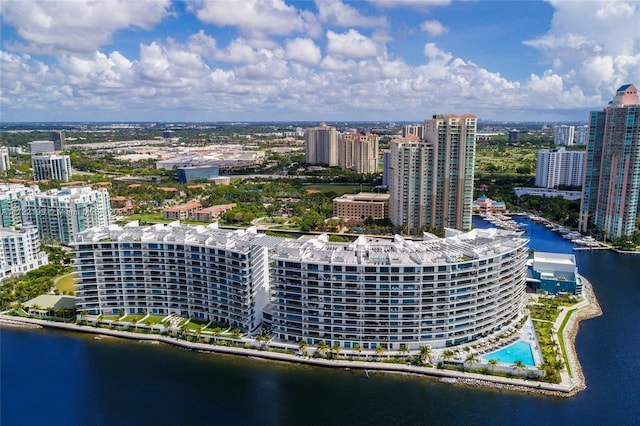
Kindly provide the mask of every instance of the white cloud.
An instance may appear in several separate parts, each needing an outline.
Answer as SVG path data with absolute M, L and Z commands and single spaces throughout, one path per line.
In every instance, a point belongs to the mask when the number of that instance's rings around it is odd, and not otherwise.
M 605 104 L 617 86 L 624 83 L 633 82 L 638 78 L 640 66 L 640 8 L 637 2 L 621 1 L 616 2 L 604 1 L 572 2 L 552 0 L 551 4 L 555 9 L 550 29 L 547 33 L 535 39 L 525 41 L 524 44 L 540 50 L 550 62 L 550 68 L 544 77 L 535 83 L 549 82 L 548 75 L 553 75 L 562 80 L 564 87 L 580 86 L 585 94 L 584 99 L 598 98 L 600 106 Z
M 224 49 L 217 51 L 215 57 L 217 60 L 229 63 L 236 63 L 249 64 L 254 63 L 258 60 L 257 56 L 257 52 L 243 37 L 230 42 L 228 46 Z
M 378 49 L 376 45 L 372 40 L 353 29 L 350 29 L 347 33 L 339 34 L 329 30 L 326 35 L 328 40 L 327 48 L 327 52 L 332 55 L 343 57 L 362 58 L 375 56 L 378 52 Z
M 438 20 L 427 20 L 420 25 L 420 29 L 425 32 L 434 37 L 443 35 L 448 33 L 449 29 L 441 24 Z
M 362 15 L 357 9 L 345 4 L 340 0 L 316 0 L 315 2 L 319 12 L 319 17 L 321 21 L 333 26 L 352 27 L 378 27 L 389 25 L 385 17 L 371 17 Z
M 297 38 L 286 42 L 286 59 L 306 65 L 317 65 L 320 61 L 322 57 L 320 49 L 311 39 L 305 38 Z
M 9 25 L 15 28 L 18 35 L 23 39 L 25 43 L 11 43 L 12 49 L 41 54 L 57 54 L 67 52 L 91 52 L 102 46 L 110 43 L 114 32 L 133 27 L 149 30 L 162 20 L 168 13 L 169 0 L 145 1 L 112 0 L 107 1 L 4 1 L 0 2 L 0 13 L 4 25 Z
M 293 33 L 301 33 L 309 30 L 308 25 L 314 25 L 308 22 L 312 15 L 301 13 L 294 7 L 288 5 L 282 0 L 245 0 L 231 2 L 227 0 L 208 0 L 191 5 L 197 16 L 201 21 L 221 26 L 228 26 L 237 27 L 240 32 L 251 37 L 257 37 L 261 35 L 289 35 Z

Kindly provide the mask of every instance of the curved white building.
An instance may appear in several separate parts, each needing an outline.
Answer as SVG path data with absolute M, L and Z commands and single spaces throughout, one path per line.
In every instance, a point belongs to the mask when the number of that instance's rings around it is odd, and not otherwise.
M 326 236 L 308 237 L 281 243 L 272 257 L 273 330 L 279 340 L 294 342 L 304 339 L 310 344 L 325 343 L 347 349 L 357 347 L 367 350 L 381 345 L 387 350 L 416 350 L 427 344 L 438 348 L 471 342 L 509 325 L 521 313 L 525 300 L 526 262 L 528 255 L 528 239 L 520 234 L 508 231 L 476 229 L 466 233 L 448 230 L 448 237 L 443 239 L 425 233 L 425 241 L 407 241 L 397 235 L 394 240 L 372 239 L 362 236 L 352 243 L 330 243 Z
M 269 247 L 279 243 L 282 239 L 255 233 L 255 229 L 231 231 L 221 230 L 214 226 L 182 226 L 177 223 L 141 227 L 133 222 L 123 227 L 115 226 L 92 228 L 78 235 L 75 242 L 76 268 L 78 272 L 77 311 L 94 315 L 132 314 L 148 313 L 154 315 L 176 314 L 180 316 L 223 323 L 246 332 L 254 331 L 261 323 L 263 307 L 269 302 L 269 277 L 267 252 Z

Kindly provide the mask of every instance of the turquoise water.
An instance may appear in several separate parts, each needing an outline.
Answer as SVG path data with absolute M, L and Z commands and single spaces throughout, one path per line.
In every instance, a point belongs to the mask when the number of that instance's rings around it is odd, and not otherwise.
M 515 343 L 495 352 L 488 354 L 483 357 L 484 360 L 496 359 L 498 362 L 506 364 L 514 364 L 516 360 L 521 360 L 526 366 L 535 366 L 535 364 L 532 352 L 531 347 L 527 342 L 519 341 Z

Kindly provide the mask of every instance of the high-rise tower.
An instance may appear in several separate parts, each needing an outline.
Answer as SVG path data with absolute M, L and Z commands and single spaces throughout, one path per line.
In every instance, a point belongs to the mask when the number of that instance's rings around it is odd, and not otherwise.
M 593 226 L 609 238 L 614 238 L 633 234 L 636 226 L 636 220 L 640 215 L 639 203 L 640 193 L 640 107 L 636 86 L 627 83 L 618 89 L 612 102 L 601 111 L 592 111 L 590 115 L 590 128 L 585 168 L 580 216 L 580 229 L 585 232 L 589 226 Z
M 477 126 L 477 117 L 469 114 L 460 116 L 452 115 L 436 115 L 431 119 L 424 122 L 424 141 L 413 135 L 405 139 L 391 143 L 390 178 L 389 186 L 390 194 L 390 220 L 397 225 L 405 225 L 410 232 L 415 232 L 423 228 L 453 228 L 465 230 L 471 229 L 473 185 L 475 150 L 475 138 Z
M 316 164 L 334 166 L 338 166 L 337 134 L 336 127 L 328 126 L 324 123 L 320 123 L 318 127 L 305 129 L 305 136 L 306 162 L 310 164 Z

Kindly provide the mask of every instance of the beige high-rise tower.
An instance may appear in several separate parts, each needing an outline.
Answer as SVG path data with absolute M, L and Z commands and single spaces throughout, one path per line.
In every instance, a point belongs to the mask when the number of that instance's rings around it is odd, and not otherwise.
M 331 167 L 338 165 L 337 133 L 335 127 L 328 126 L 324 123 L 320 123 L 319 127 L 305 129 L 305 148 L 306 152 L 305 157 L 306 162 L 310 164 L 327 165 Z
M 424 122 L 424 141 L 413 135 L 405 139 L 391 143 L 390 180 L 389 184 L 390 196 L 390 220 L 397 225 L 404 225 L 410 233 L 431 228 L 452 228 L 464 230 L 471 229 L 474 167 L 477 117 L 469 114 L 460 116 L 452 115 L 434 115 L 433 118 Z

